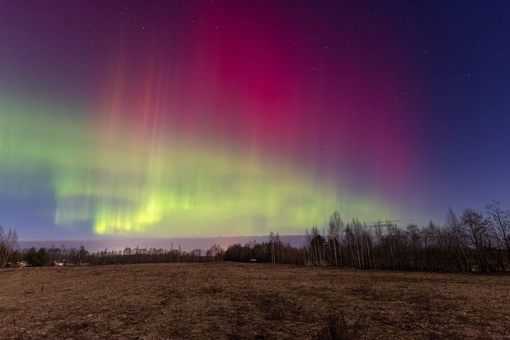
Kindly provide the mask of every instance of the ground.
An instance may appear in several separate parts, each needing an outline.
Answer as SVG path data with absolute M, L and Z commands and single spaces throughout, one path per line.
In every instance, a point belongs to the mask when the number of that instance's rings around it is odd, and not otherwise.
M 510 332 L 510 276 L 343 270 L 329 267 L 319 268 L 263 264 L 218 263 L 120 265 L 110 266 L 23 268 L 0 269 L 0 339 L 203 339 L 224 338 L 271 339 L 290 338 L 294 339 L 373 338 L 387 339 L 458 338 L 505 338 Z

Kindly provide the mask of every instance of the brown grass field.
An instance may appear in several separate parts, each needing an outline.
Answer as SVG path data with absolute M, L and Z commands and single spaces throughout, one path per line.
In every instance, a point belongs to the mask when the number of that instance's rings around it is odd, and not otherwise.
M 499 339 L 510 338 L 510 276 L 503 276 L 344 270 L 327 267 L 315 268 L 279 265 L 224 263 L 215 263 L 121 265 L 90 267 L 9 268 L 0 270 L 0 339 L 9 339 L 278 339 L 327 339 L 354 338 L 369 339 L 494 338 Z

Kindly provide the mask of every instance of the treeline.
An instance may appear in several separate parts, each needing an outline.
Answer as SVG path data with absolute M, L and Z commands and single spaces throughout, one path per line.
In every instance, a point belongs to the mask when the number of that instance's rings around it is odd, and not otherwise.
M 75 265 L 80 265 L 85 264 L 91 254 L 82 246 L 79 248 L 74 247 L 72 248 L 67 248 L 63 245 L 60 247 L 53 246 L 49 248 L 42 247 L 38 249 L 33 247 L 20 250 L 17 247 L 17 241 L 11 245 L 11 250 L 9 253 L 9 257 L 6 258 L 4 266 L 45 266 L 56 263 Z
M 67 266 L 96 265 L 125 264 L 150 263 L 189 262 L 197 262 L 218 261 L 223 260 L 224 251 L 218 244 L 213 244 L 208 250 L 197 249 L 190 251 L 183 251 L 179 245 L 175 250 L 172 245 L 169 250 L 158 248 L 127 247 L 123 250 L 111 250 L 105 249 L 101 251 L 93 252 L 87 251 L 84 246 L 67 248 L 63 244 L 59 247 L 53 246 L 49 248 L 42 247 L 38 249 L 32 248 L 21 250 L 12 250 L 9 254 L 8 260 L 5 261 L 7 266 L 46 266 L 50 265 Z
M 208 250 L 196 249 L 189 251 L 183 251 L 179 245 L 175 250 L 171 244 L 170 250 L 159 248 L 143 248 L 137 247 L 133 248 L 127 247 L 123 250 L 117 251 L 108 251 L 107 249 L 93 253 L 88 254 L 86 258 L 88 264 L 96 265 L 119 264 L 155 263 L 190 262 L 204 262 L 219 261 L 223 260 L 224 251 L 218 244 L 213 244 Z
M 175 250 L 172 244 L 170 250 L 159 248 L 128 248 L 118 251 L 105 249 L 97 252 L 89 252 L 83 247 L 75 248 L 57 247 L 17 250 L 17 231 L 10 230 L 6 233 L 0 224 L 0 266 L 17 265 L 43 266 L 52 264 L 59 265 L 94 265 L 179 262 L 230 261 L 275 263 L 315 266 L 334 266 L 351 268 L 451 272 L 505 272 L 510 270 L 510 212 L 502 208 L 499 201 L 493 201 L 482 213 L 468 208 L 458 217 L 450 207 L 447 213 L 445 223 L 441 225 L 430 222 L 425 227 L 412 224 L 402 228 L 389 221 L 368 225 L 355 218 L 346 223 L 337 211 L 332 214 L 327 227 L 321 230 L 315 226 L 306 231 L 305 240 L 303 246 L 295 247 L 283 242 L 278 234 L 271 233 L 267 242 L 259 243 L 252 241 L 244 245 L 238 244 L 230 245 L 225 252 L 219 245 L 215 244 L 206 250 L 197 249 L 190 251 L 183 251 L 179 245 Z
M 316 226 L 307 231 L 304 245 L 298 248 L 282 243 L 279 236 L 271 234 L 267 242 L 260 244 L 231 245 L 225 252 L 225 260 L 236 261 L 249 261 L 296 264 L 315 266 L 333 266 L 363 269 L 382 269 L 450 272 L 502 272 L 510 270 L 510 212 L 501 208 L 500 202 L 494 201 L 486 207 L 485 214 L 468 208 L 458 217 L 452 209 L 448 209 L 446 222 L 442 226 L 431 222 L 426 226 L 419 226 L 412 224 L 402 229 L 392 222 L 378 223 L 369 226 L 355 218 L 345 223 L 338 211 L 332 214 L 327 228 L 321 231 Z
M 305 264 L 305 260 L 303 248 L 299 248 L 293 247 L 289 244 L 282 241 L 278 233 L 275 235 L 272 231 L 267 242 L 258 243 L 254 241 L 249 242 L 244 245 L 238 244 L 230 245 L 225 252 L 223 260 L 230 261 L 251 262 L 274 263 L 280 263 L 301 265 Z

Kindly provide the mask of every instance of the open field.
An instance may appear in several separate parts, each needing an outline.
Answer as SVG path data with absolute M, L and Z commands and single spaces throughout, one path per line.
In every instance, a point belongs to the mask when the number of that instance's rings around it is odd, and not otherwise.
M 510 332 L 510 276 L 490 276 L 454 274 L 378 272 L 254 264 L 220 263 L 195 263 L 191 264 L 138 265 L 85 267 L 12 268 L 0 270 L 0 339 L 155 339 L 188 338 L 335 338 L 343 335 L 349 338 L 505 338 Z

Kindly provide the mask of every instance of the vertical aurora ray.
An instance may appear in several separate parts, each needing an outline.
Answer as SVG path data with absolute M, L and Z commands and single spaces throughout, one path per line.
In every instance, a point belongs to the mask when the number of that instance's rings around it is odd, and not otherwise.
M 37 97 L 2 95 L 0 103 L 0 165 L 2 189 L 12 195 L 31 194 L 31 189 L 15 173 L 21 169 L 35 177 L 43 173 L 55 202 L 54 223 L 63 226 L 90 224 L 95 234 L 169 236 L 260 235 L 273 230 L 294 235 L 313 225 L 322 226 L 332 211 L 339 210 L 347 218 L 356 216 L 366 221 L 402 218 L 397 202 L 411 170 L 405 156 L 408 147 L 407 124 L 403 106 L 388 99 L 400 78 L 378 66 L 386 54 L 369 67 L 370 58 L 355 62 L 344 55 L 352 42 L 349 36 L 340 35 L 337 46 L 323 46 L 320 35 L 333 34 L 330 27 L 317 26 L 315 33 L 304 30 L 300 24 L 282 16 L 267 2 L 247 10 L 242 6 L 215 6 L 201 3 L 159 14 L 157 9 L 139 9 L 135 26 L 128 8 L 116 22 L 120 28 L 107 31 L 104 40 L 112 42 L 91 53 L 86 75 L 88 104 L 81 107 L 54 103 L 51 98 L 36 103 Z M 368 44 L 359 55 L 370 55 L 372 48 Z M 314 50 L 331 48 L 319 58 Z
M 324 179 L 316 180 L 304 169 L 296 169 L 295 165 L 253 153 L 247 158 L 242 150 L 231 152 L 222 151 L 222 146 L 189 141 L 185 135 L 182 139 L 177 131 L 164 139 L 159 150 L 150 152 L 152 140 L 130 139 L 137 127 L 124 126 L 115 144 L 87 142 L 89 134 L 99 131 L 92 123 L 61 121 L 63 126 L 43 122 L 54 122 L 56 118 L 62 119 L 63 114 L 52 110 L 49 114 L 37 109 L 21 106 L 1 107 L 3 127 L 9 126 L 10 135 L 2 133 L 1 144 L 5 151 L 0 158 L 4 168 L 17 167 L 34 172 L 44 171 L 50 174 L 56 200 L 55 222 L 59 225 L 72 225 L 82 222 L 91 222 L 95 233 L 128 235 L 133 234 L 174 236 L 255 234 L 277 229 L 287 232 L 298 232 L 305 227 L 319 223 L 339 204 L 335 183 Z M 375 202 L 361 201 L 351 196 L 344 206 L 354 214 L 372 217 L 386 216 L 387 211 Z M 35 114 L 41 117 L 36 129 L 33 120 L 22 117 Z M 8 117 L 17 117 L 18 124 L 6 124 Z M 58 136 L 58 142 L 49 143 L 51 136 Z M 97 136 L 89 139 L 99 141 Z M 59 133 L 64 128 L 67 133 Z

